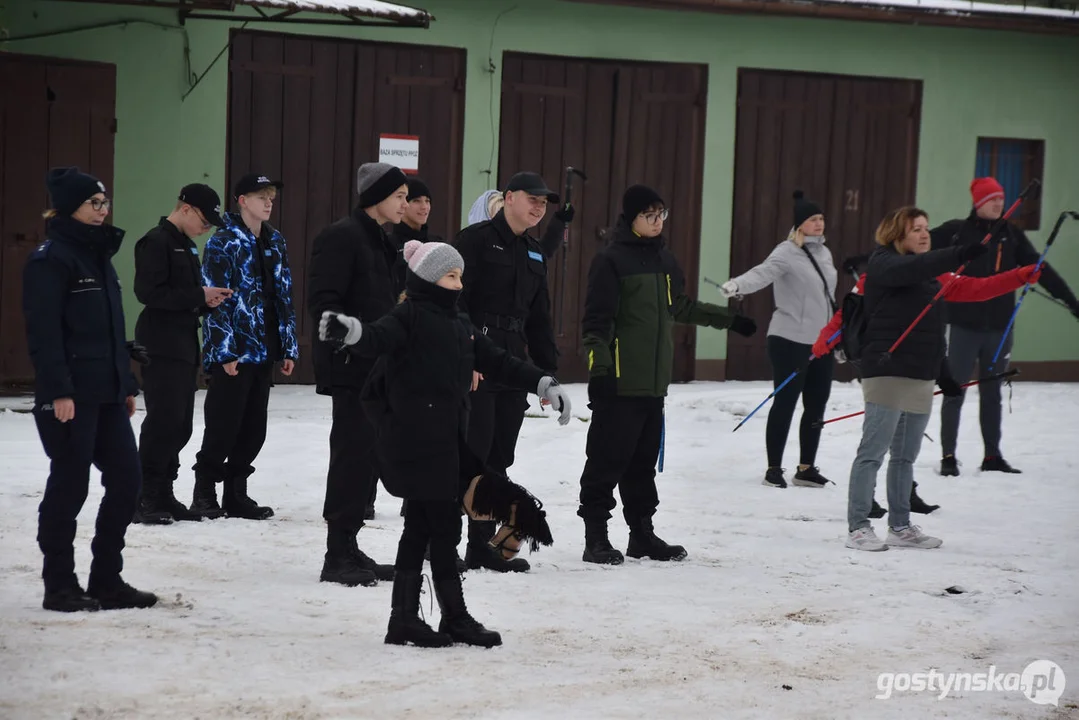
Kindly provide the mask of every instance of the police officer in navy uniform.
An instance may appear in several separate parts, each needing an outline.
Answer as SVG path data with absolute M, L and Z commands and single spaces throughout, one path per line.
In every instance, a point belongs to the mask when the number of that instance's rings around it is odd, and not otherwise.
M 134 513 L 141 482 L 140 462 L 130 419 L 135 411 L 138 389 L 125 340 L 125 326 L 120 285 L 110 259 L 120 247 L 125 232 L 104 222 L 111 206 L 100 180 L 71 167 L 51 169 L 46 180 L 53 210 L 47 211 L 47 240 L 29 258 L 24 272 L 23 305 L 29 350 L 35 370 L 35 423 L 51 465 L 44 496 L 39 508 L 38 544 L 43 553 L 44 609 L 64 612 L 149 607 L 157 603 L 156 595 L 134 589 L 121 578 L 125 533 Z M 88 584 L 84 592 L 75 573 L 74 550 L 77 517 L 88 495 L 91 463 L 100 470 L 104 494 L 97 517 Z
M 558 353 L 552 328 L 545 256 L 539 242 L 527 232 L 541 222 L 549 204 L 558 204 L 559 198 L 536 173 L 522 172 L 513 176 L 504 189 L 505 206 L 490 220 L 471 225 L 458 234 L 455 244 L 466 264 L 460 306 L 478 330 L 515 357 L 530 360 L 548 375 L 556 374 Z M 469 447 L 491 470 L 503 473 L 513 464 L 515 448 L 528 404 L 526 393 L 478 379 L 478 389 L 472 393 L 468 435 Z M 495 523 L 470 520 L 465 560 L 469 568 L 486 568 L 502 572 L 529 570 L 529 564 L 522 558 L 507 558 L 489 542 L 495 533 Z
M 143 488 L 134 522 L 150 524 L 169 524 L 175 521 L 199 521 L 203 516 L 190 510 L 175 497 L 173 486 L 180 468 L 179 455 L 191 437 L 200 352 L 198 330 L 201 316 L 233 294 L 230 288 L 204 287 L 198 251 L 193 239 L 215 228 L 223 227 L 220 198 L 212 188 L 203 184 L 191 184 L 182 188 L 173 211 L 136 243 L 134 289 L 137 299 L 145 306 L 136 323 L 136 341 L 144 347 L 151 362 L 142 369 L 143 393 L 146 415 L 141 427 L 139 446 L 143 479 Z

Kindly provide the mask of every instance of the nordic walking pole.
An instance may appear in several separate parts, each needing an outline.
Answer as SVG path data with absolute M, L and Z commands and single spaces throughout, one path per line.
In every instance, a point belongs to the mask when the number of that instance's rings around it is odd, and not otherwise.
M 909 326 L 888 350 L 885 356 L 890 356 L 929 312 L 941 297 L 948 292 L 966 267 L 967 263 L 963 263 L 954 273 L 954 277 L 944 284 Z M 1034 179 L 1020 194 L 1012 205 L 992 226 L 980 244 L 986 244 L 1021 204 L 1030 193 L 1040 186 L 1040 181 Z
M 795 370 L 770 394 L 731 431 L 735 432 L 741 427 L 783 389 L 799 374 L 800 370 Z M 841 333 L 841 329 L 835 332 L 828 340 L 829 344 L 837 338 Z M 811 362 L 816 356 L 811 354 L 810 358 Z
M 1000 380 L 1016 375 L 1020 372 L 1016 367 L 1005 372 L 979 379 L 971 381 L 960 386 L 962 388 L 966 388 L 986 382 Z M 826 425 L 859 416 L 864 415 L 865 411 L 863 410 L 827 420 L 820 420 L 813 424 L 813 428 L 821 428 Z M 944 392 L 938 389 L 933 395 L 939 395 Z
M 562 249 L 562 264 L 559 317 L 559 336 L 563 336 L 565 328 L 565 312 L 566 290 L 568 282 L 568 259 L 569 249 L 570 223 L 566 222 L 564 227 Z M 563 207 L 570 207 L 574 175 L 581 177 L 582 181 L 587 181 L 586 173 L 568 165 L 565 170 L 566 179 L 565 184 L 566 189 Z
M 1025 298 L 1033 285 L 1029 282 L 1024 285 L 1023 290 L 1017 302 L 988 369 L 991 373 L 996 364 L 1017 317 L 1019 310 Z M 1072 211 L 1064 211 L 1060 215 L 1035 266 L 1035 272 L 1040 270 L 1047 254 L 1062 226 L 1064 220 L 1068 217 L 1079 220 L 1079 213 Z

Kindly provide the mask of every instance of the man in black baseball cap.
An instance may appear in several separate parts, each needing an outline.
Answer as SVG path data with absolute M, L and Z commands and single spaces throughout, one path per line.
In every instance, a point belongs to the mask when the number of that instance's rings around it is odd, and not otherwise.
M 520 191 L 536 197 L 545 197 L 549 203 L 557 205 L 559 201 L 559 195 L 547 187 L 543 179 L 538 173 L 528 172 L 519 172 L 510 178 L 505 188 L 505 193 L 516 192 Z
M 142 368 L 143 390 L 147 414 L 142 426 L 139 447 L 143 476 L 143 489 L 133 521 L 146 524 L 167 524 L 179 520 L 200 520 L 200 516 L 191 512 L 175 498 L 173 485 L 178 476 L 180 453 L 192 435 L 193 413 L 200 350 L 198 335 L 199 319 L 206 310 L 216 307 L 233 293 L 229 288 L 204 287 L 197 248 L 193 239 L 216 227 L 223 227 L 220 198 L 212 188 L 203 184 L 191 184 L 182 188 L 173 211 L 136 244 L 134 289 L 137 298 L 145 307 L 138 319 L 135 332 L 136 342 L 144 346 L 150 362 Z
M 211 226 L 219 228 L 224 227 L 224 222 L 221 216 L 222 211 L 220 197 L 212 188 L 204 184 L 191 184 L 183 187 L 180 192 L 179 201 L 199 211 L 206 222 Z

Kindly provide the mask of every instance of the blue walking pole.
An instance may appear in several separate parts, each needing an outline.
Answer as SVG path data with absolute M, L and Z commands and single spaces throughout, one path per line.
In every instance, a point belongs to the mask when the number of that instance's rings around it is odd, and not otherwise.
M 731 431 L 735 432 L 741 427 L 781 391 L 799 374 L 800 370 L 795 370 L 770 394 Z M 828 340 L 829 345 L 842 333 L 841 329 L 835 332 Z M 811 354 L 810 361 L 816 357 Z
M 665 414 L 663 414 L 661 421 L 661 440 L 658 461 L 658 472 L 662 473 L 664 469 L 665 443 Z
M 1013 326 L 1023 301 L 1033 286 L 1029 282 L 1024 285 L 1023 290 L 1014 308 L 1001 340 L 997 348 L 987 372 L 991 372 L 994 369 Z M 1047 254 L 1055 239 L 1065 219 L 1069 217 L 1079 220 L 1079 213 L 1072 211 L 1063 211 L 1059 217 L 1035 266 L 1035 271 L 1040 270 Z

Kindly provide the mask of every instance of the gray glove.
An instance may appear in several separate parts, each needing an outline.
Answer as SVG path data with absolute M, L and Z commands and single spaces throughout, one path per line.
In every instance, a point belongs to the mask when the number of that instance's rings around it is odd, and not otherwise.
M 569 397 L 561 387 L 553 376 L 544 376 L 540 381 L 537 390 L 538 396 L 549 401 L 552 407 L 560 412 L 560 416 L 558 421 L 560 425 L 564 426 L 569 423 L 571 416 L 571 402 Z
M 332 311 L 323 311 L 319 324 L 319 336 L 320 340 L 340 343 L 344 345 L 354 345 L 359 341 L 362 335 L 362 324 L 359 319 Z

